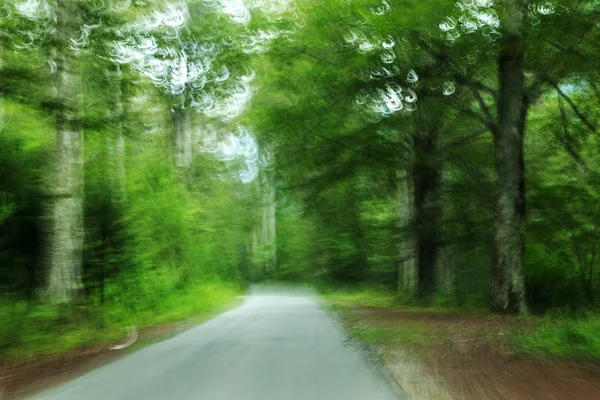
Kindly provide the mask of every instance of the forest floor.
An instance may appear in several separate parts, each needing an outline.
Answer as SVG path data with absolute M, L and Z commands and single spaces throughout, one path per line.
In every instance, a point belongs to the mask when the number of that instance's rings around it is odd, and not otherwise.
M 108 364 L 151 344 L 164 340 L 189 329 L 229 309 L 236 307 L 242 303 L 243 298 L 239 297 L 216 308 L 202 312 L 177 322 L 139 328 L 136 342 L 127 348 L 120 350 L 111 350 L 110 346 L 121 343 L 105 343 L 91 347 L 87 346 L 52 356 L 46 356 L 31 359 L 25 362 L 14 361 L 0 364 L 0 400 L 22 399 L 54 386 L 68 381 Z M 125 337 L 119 342 L 125 342 Z
M 365 344 L 370 354 L 384 365 L 411 399 L 512 400 L 600 400 L 600 364 L 596 361 L 576 361 L 551 357 L 540 358 L 527 355 L 517 343 L 519 338 L 533 335 L 541 323 L 534 318 L 526 318 L 469 314 L 393 307 L 382 301 L 367 301 L 359 296 L 349 297 L 330 295 L 327 299 L 339 313 L 346 328 L 353 337 Z

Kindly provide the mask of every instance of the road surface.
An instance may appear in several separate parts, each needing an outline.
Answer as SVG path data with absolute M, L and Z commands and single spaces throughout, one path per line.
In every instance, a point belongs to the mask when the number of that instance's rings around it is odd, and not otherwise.
M 269 293 L 259 293 L 248 296 L 244 305 L 170 339 L 152 345 L 41 395 L 36 398 L 47 400 L 181 400 L 185 399 L 236 400 L 388 400 L 399 399 L 396 388 L 370 366 L 356 348 L 348 344 L 344 335 L 334 320 L 320 308 L 312 295 L 284 295 Z

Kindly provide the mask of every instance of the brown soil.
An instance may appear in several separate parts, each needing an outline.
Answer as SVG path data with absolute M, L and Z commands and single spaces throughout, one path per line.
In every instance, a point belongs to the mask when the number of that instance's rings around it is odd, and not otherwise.
M 163 326 L 141 329 L 136 344 L 124 350 L 110 350 L 108 345 L 98 347 L 91 349 L 81 349 L 61 356 L 34 362 L 4 365 L 0 365 L 0 400 L 19 399 L 29 396 L 70 380 L 118 359 L 128 354 L 140 346 L 172 335 L 190 327 L 190 323 L 178 323 Z
M 402 375 L 407 368 L 397 368 L 407 357 L 414 358 L 423 368 L 424 372 L 443 387 L 444 396 L 428 394 L 414 397 L 423 399 L 510 400 L 600 400 L 600 365 L 551 361 L 538 361 L 526 359 L 515 354 L 507 339 L 520 331 L 531 328 L 531 321 L 513 317 L 483 316 L 437 313 L 406 312 L 373 307 L 352 306 L 345 308 L 344 315 L 353 324 L 362 323 L 381 329 L 402 329 L 417 327 L 422 330 L 422 340 L 410 342 L 388 341 L 376 345 L 386 354 L 385 363 L 399 383 L 407 381 Z

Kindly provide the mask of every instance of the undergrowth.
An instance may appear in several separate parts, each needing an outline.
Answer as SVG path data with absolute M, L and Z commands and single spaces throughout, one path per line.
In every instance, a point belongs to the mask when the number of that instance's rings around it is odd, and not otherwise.
M 501 334 L 515 335 L 506 338 L 520 355 L 535 359 L 552 359 L 600 362 L 600 317 L 592 315 L 577 316 L 558 314 L 549 314 L 545 316 L 513 317 L 527 322 L 522 330 L 515 331 L 508 329 Z M 394 297 L 389 291 L 376 287 L 361 287 L 363 288 L 325 289 L 322 294 L 331 305 L 347 319 L 352 319 L 351 306 L 362 306 L 401 310 L 414 313 L 433 312 L 475 314 L 484 314 L 481 310 L 462 310 L 454 308 L 447 308 L 434 304 L 424 307 L 404 302 Z M 384 328 L 371 326 L 364 321 L 355 321 L 346 325 L 353 337 L 366 344 L 390 343 L 394 341 L 405 344 L 427 345 L 427 339 L 424 335 L 424 330 L 418 327 L 389 326 Z M 497 337 L 497 332 L 490 332 L 491 337 Z
M 390 291 L 380 287 L 374 286 L 364 286 L 360 288 L 322 288 L 321 291 L 323 296 L 331 303 L 341 303 L 356 304 L 364 306 L 381 307 L 389 307 L 393 304 L 394 296 Z
M 183 321 L 199 322 L 204 318 L 232 303 L 241 290 L 238 286 L 216 281 L 189 286 L 179 291 L 174 291 L 160 298 L 150 306 L 143 307 L 139 303 L 135 311 L 121 303 L 99 305 L 92 302 L 69 306 L 54 306 L 38 303 L 20 301 L 16 302 L 3 301 L 0 305 L 0 364 L 33 361 L 64 354 L 77 349 L 91 348 L 116 341 L 122 341 L 133 326 L 139 329 Z
M 600 318 L 591 318 L 583 320 L 559 320 L 546 318 L 541 322 L 539 327 L 532 332 L 525 333 L 515 338 L 514 343 L 517 348 L 522 354 L 536 358 L 546 359 L 551 358 L 588 361 L 600 362 Z

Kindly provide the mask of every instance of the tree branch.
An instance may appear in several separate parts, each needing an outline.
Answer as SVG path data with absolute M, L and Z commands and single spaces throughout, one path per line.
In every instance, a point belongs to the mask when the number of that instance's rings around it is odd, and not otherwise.
M 578 56 L 583 59 L 587 60 L 588 61 L 593 61 L 592 59 L 579 51 L 574 47 L 566 47 L 558 43 L 552 41 L 546 38 L 544 41 L 556 49 L 560 51 L 563 56 L 565 52 L 566 53 L 571 53 Z
M 440 148 L 439 152 L 444 152 L 454 147 L 459 146 L 463 144 L 467 144 L 479 138 L 485 134 L 489 133 L 489 129 L 483 129 L 476 131 L 472 132 L 456 140 L 447 143 Z
M 457 82 L 462 84 L 471 85 L 490 94 L 493 98 L 497 99 L 497 94 L 495 90 L 491 88 L 479 81 L 474 79 L 469 79 L 464 76 L 454 61 L 449 55 L 436 50 L 425 40 L 419 36 L 417 32 L 413 32 L 412 35 L 418 43 L 424 47 L 430 55 L 431 55 L 440 62 L 448 64 L 452 68 L 456 74 L 453 76 Z
M 346 65 L 339 64 L 324 58 L 320 56 L 309 53 L 302 50 L 298 51 L 294 51 L 274 53 L 269 52 L 265 53 L 261 53 L 261 55 L 266 56 L 296 56 L 300 55 L 309 57 L 319 61 L 325 63 L 342 68 Z M 343 53 L 343 51 L 339 51 L 341 52 L 336 53 Z
M 496 135 L 496 131 L 495 127 L 496 127 L 495 119 L 487 105 L 485 103 L 479 91 L 480 90 L 478 90 L 471 86 L 470 88 L 478 103 L 488 120 L 489 127 L 493 127 L 492 132 L 492 134 Z
M 465 114 L 470 116 L 479 122 L 484 126 L 491 132 L 494 133 L 496 129 L 495 124 L 491 124 L 486 118 L 477 112 L 472 109 L 463 107 L 453 100 L 449 100 L 450 104 L 451 104 L 459 111 Z
M 572 138 L 569 132 L 568 125 L 568 119 L 564 107 L 562 97 L 559 96 L 558 99 L 559 108 L 561 116 L 561 120 L 564 134 L 563 143 L 567 152 L 576 162 L 581 168 L 587 171 L 587 165 L 586 163 L 575 149 L 572 144 Z
M 581 121 L 588 129 L 594 133 L 597 133 L 597 127 L 592 123 L 589 120 L 579 109 L 577 106 L 566 93 L 564 93 L 557 84 L 549 79 L 547 79 L 547 82 L 554 87 L 558 94 L 566 101 L 577 116 Z

